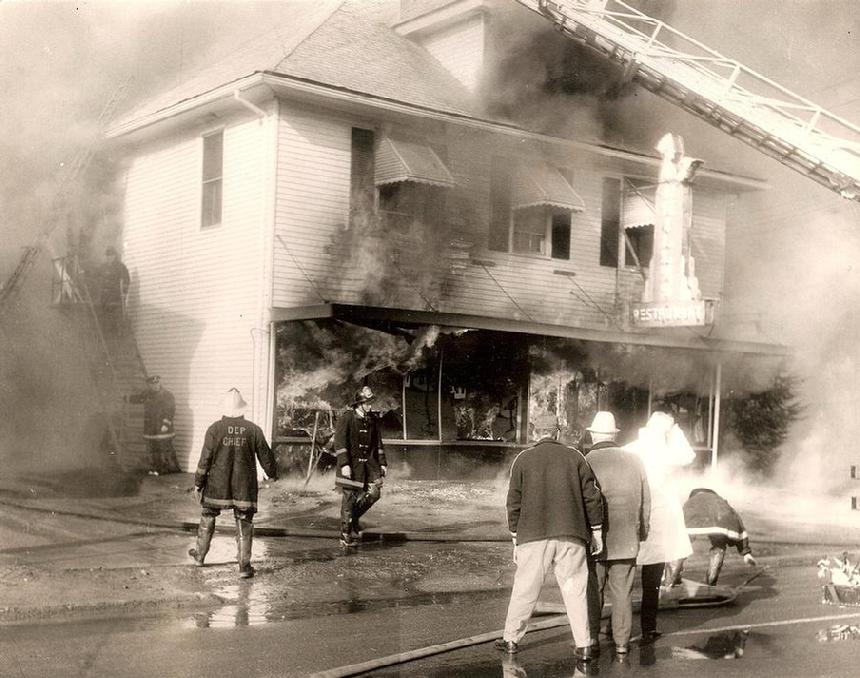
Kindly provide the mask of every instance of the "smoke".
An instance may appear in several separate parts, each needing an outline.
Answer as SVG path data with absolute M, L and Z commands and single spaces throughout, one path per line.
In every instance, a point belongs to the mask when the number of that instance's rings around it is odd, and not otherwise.
M 118 245 L 121 187 L 114 183 L 118 174 L 112 150 L 103 143 L 100 133 L 108 121 L 156 91 L 163 90 L 214 58 L 264 25 L 286 22 L 294 3 L 244 2 L 138 2 L 36 3 L 0 3 L 0 89 L 6 94 L 0 106 L 0 194 L 4 220 L 0 230 L 0 286 L 6 283 L 19 262 L 23 247 L 39 243 L 42 251 L 17 292 L 1 310 L 0 335 L 0 462 L 5 470 L 55 471 L 103 464 L 107 413 L 115 404 L 104 402 L 91 371 L 101 355 L 80 308 L 68 314 L 51 306 L 52 257 L 74 254 L 91 270 L 106 245 Z
M 369 384 L 375 393 L 374 408 L 383 413 L 401 408 L 402 375 L 407 371 L 418 369 L 434 346 L 441 330 L 435 326 L 425 326 L 413 332 L 403 331 L 398 335 L 341 322 L 307 321 L 299 323 L 288 323 L 279 328 L 278 393 L 279 421 L 284 428 L 307 428 L 307 412 L 311 410 L 338 410 L 350 404 L 353 393 L 364 383 Z

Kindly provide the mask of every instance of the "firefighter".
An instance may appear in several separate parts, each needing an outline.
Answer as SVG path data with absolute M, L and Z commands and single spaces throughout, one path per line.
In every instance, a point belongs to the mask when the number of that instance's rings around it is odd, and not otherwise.
M 128 396 L 126 400 L 131 403 L 144 405 L 144 428 L 143 437 L 146 442 L 149 459 L 149 474 L 155 476 L 168 473 L 175 473 L 180 471 L 174 446 L 175 431 L 174 427 L 175 407 L 175 399 L 172 393 L 163 387 L 159 376 L 155 375 L 146 379 L 146 390 Z
M 127 267 L 121 261 L 115 247 L 107 247 L 105 251 L 105 261 L 98 269 L 99 308 L 105 330 L 109 335 L 121 335 L 125 322 L 125 311 L 130 282 L 130 277 Z
M 725 499 L 713 490 L 706 488 L 695 488 L 691 492 L 683 507 L 685 523 L 690 537 L 707 536 L 710 542 L 709 561 L 707 575 L 707 584 L 714 587 L 717 583 L 723 564 L 727 546 L 734 546 L 748 566 L 755 566 L 756 562 L 749 545 L 749 538 L 740 515 Z M 671 583 L 680 583 L 683 561 L 675 579 Z
M 195 478 L 195 494 L 202 507 L 196 546 L 188 551 L 197 567 L 202 567 L 214 533 L 216 517 L 225 509 L 233 509 L 236 526 L 237 558 L 240 578 L 252 578 L 256 572 L 250 563 L 253 538 L 253 517 L 257 510 L 258 486 L 255 457 L 259 462 L 268 478 L 276 481 L 278 474 L 275 459 L 262 431 L 257 425 L 245 419 L 243 414 L 247 404 L 237 389 L 233 388 L 226 393 L 222 406 L 223 416 L 207 428 Z
M 349 547 L 358 544 L 354 535 L 360 535 L 362 530 L 359 519 L 380 498 L 383 479 L 387 473 L 387 464 L 377 418 L 371 411 L 371 404 L 375 396 L 369 386 L 364 386 L 354 395 L 350 407 L 338 419 L 333 439 L 337 461 L 336 484 L 342 488 L 341 521 L 341 545 Z

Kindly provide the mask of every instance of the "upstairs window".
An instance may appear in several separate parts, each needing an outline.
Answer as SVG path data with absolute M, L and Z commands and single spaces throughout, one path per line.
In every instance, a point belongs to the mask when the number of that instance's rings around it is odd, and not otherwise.
M 375 156 L 374 158 L 375 134 L 371 129 L 353 128 L 351 142 L 351 170 L 350 193 L 350 226 L 354 226 L 365 222 L 372 217 L 374 210 L 375 191 L 374 176 Z
M 639 267 L 647 270 L 653 251 L 654 224 L 647 224 L 641 226 L 625 229 L 625 265 L 631 267 Z
M 511 239 L 511 251 L 517 253 L 536 254 L 559 259 L 570 259 L 571 213 L 567 211 L 558 211 L 545 207 L 533 207 L 514 211 Z
M 492 157 L 490 193 L 490 204 L 488 248 L 495 251 L 507 252 L 509 247 L 509 234 L 511 226 L 511 171 L 512 159 L 499 156 Z
M 378 203 L 377 207 L 381 228 L 387 233 L 406 236 L 421 236 L 425 225 L 434 226 L 440 215 L 444 214 L 447 191 L 440 187 L 407 181 L 378 186 L 377 192 Z
M 641 180 L 625 179 L 621 224 L 625 241 L 625 265 L 631 267 L 648 268 L 653 251 L 654 235 L 654 224 L 656 217 L 656 185 L 648 184 Z
M 600 266 L 617 268 L 619 264 L 619 238 L 621 223 L 621 180 L 616 178 L 604 178 L 602 189 L 601 233 L 600 248 Z
M 506 158 L 498 157 L 493 159 L 491 171 L 489 249 L 537 255 L 559 259 L 570 259 L 572 214 L 584 210 L 584 202 L 569 183 L 570 172 L 560 168 L 552 167 L 538 159 L 516 161 Z
M 220 225 L 222 217 L 223 154 L 223 131 L 203 136 L 202 189 L 201 216 L 201 227 L 205 228 Z

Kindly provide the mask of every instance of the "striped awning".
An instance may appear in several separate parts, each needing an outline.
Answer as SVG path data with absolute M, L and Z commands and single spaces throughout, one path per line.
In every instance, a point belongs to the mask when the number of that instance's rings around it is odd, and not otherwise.
M 583 200 L 570 185 L 563 175 L 556 169 L 541 161 L 532 161 L 518 166 L 514 174 L 512 189 L 513 195 L 511 204 L 513 209 L 520 209 L 537 206 L 548 206 L 578 212 L 585 211 L 585 204 Z
M 455 186 L 454 178 L 441 159 L 432 148 L 419 142 L 386 137 L 382 139 L 376 152 L 374 181 L 377 186 L 402 182 L 412 182 L 445 187 Z
M 626 229 L 638 228 L 654 224 L 656 215 L 655 204 L 655 188 L 634 190 L 628 187 L 624 194 L 622 217 L 622 226 Z

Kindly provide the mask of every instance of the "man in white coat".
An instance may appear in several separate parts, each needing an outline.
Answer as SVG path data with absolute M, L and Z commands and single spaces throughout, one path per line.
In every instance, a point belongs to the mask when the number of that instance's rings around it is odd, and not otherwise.
M 642 599 L 640 617 L 642 643 L 651 643 L 661 635 L 657 628 L 657 616 L 661 583 L 665 564 L 686 558 L 693 553 L 685 525 L 682 504 L 672 491 L 670 485 L 671 475 L 680 467 L 690 464 L 695 458 L 695 454 L 682 431 L 668 412 L 654 411 L 644 428 L 640 428 L 638 438 L 624 447 L 639 456 L 645 468 L 651 497 L 650 525 L 647 539 L 641 543 L 636 563 L 641 566 Z

